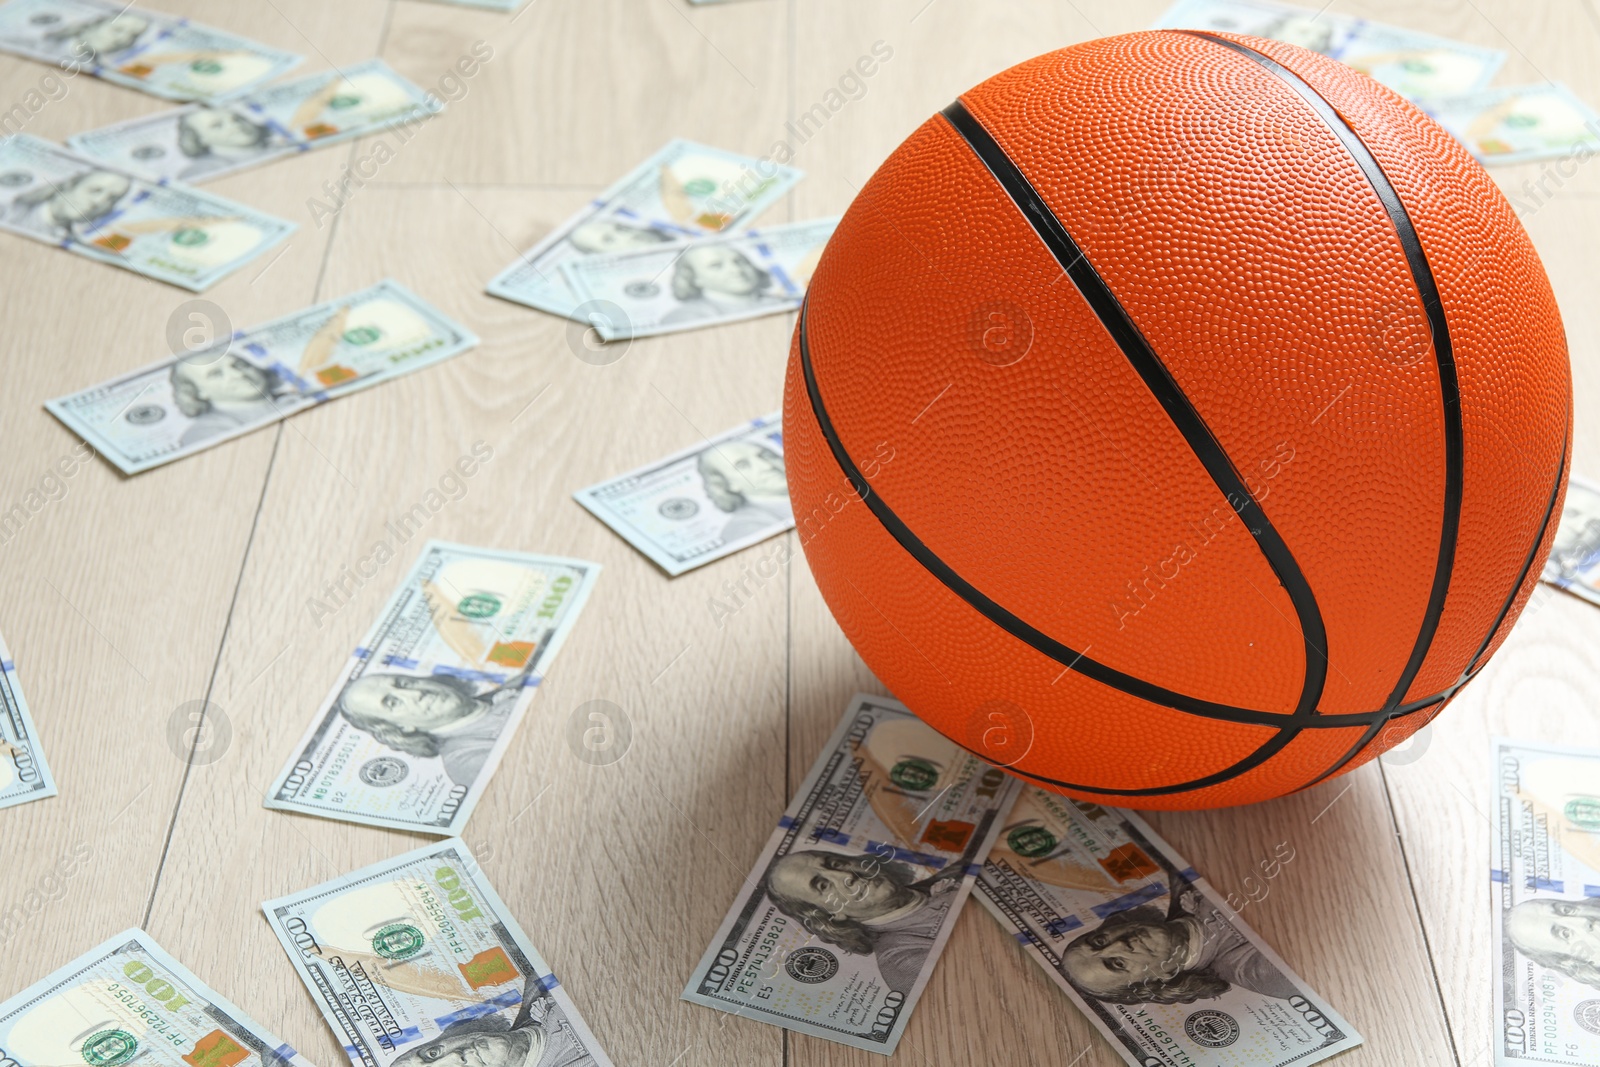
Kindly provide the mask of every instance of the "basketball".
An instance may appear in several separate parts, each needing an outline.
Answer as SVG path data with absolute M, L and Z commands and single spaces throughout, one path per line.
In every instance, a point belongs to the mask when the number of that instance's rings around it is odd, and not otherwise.
M 1136 808 L 1211 808 L 1279 797 L 1349 771 L 1424 727 L 1481 671 L 1511 628 L 1538 578 L 1561 512 L 1571 446 L 1571 385 L 1564 332 L 1550 284 L 1518 217 L 1480 165 L 1427 115 L 1368 77 L 1295 45 L 1218 33 L 1164 30 L 1103 39 L 1049 53 L 995 75 L 922 124 L 862 187 L 820 259 L 793 338 L 785 385 L 783 449 L 799 538 L 823 598 L 865 663 L 894 695 L 953 742 L 1031 782 L 1086 801 Z

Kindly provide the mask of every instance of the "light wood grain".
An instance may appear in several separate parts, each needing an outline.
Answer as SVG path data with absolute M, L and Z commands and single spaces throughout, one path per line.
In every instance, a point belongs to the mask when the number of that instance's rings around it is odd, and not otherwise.
M 787 801 L 855 691 L 883 692 L 830 618 L 792 534 L 671 580 L 571 501 L 572 491 L 778 408 L 792 315 L 637 342 L 609 367 L 580 360 L 569 323 L 484 295 L 486 280 L 672 135 L 763 156 L 785 141 L 808 178 L 765 221 L 839 214 L 886 155 L 930 114 L 988 75 L 1050 47 L 1148 26 L 1165 4 L 1100 0 L 761 0 L 693 8 L 677 0 L 533 0 L 517 17 L 415 0 L 274 0 L 261 4 L 164 0 L 158 5 L 307 55 L 301 73 L 380 55 L 422 86 L 449 89 L 449 106 L 320 227 L 309 206 L 371 142 L 322 150 L 223 179 L 209 188 L 300 224 L 280 257 L 240 272 L 204 295 L 242 327 L 393 276 L 483 337 L 476 351 L 132 480 L 90 461 L 0 549 L 0 629 L 12 645 L 62 796 L 1 812 L 0 910 L 40 888 L 64 851 L 87 843 L 92 857 L 2 943 L 0 999 L 124 926 L 140 924 L 211 983 L 322 1065 L 343 1058 L 258 911 L 260 902 L 415 846 L 424 838 L 265 810 L 260 799 L 340 667 L 427 537 L 592 558 L 605 566 L 590 605 L 546 681 L 464 836 L 618 1064 L 870 1064 L 873 1056 L 682 1003 L 677 996 Z M 1367 1038 L 1339 1063 L 1479 1065 L 1489 1051 L 1488 736 L 1493 733 L 1600 746 L 1600 612 L 1546 590 L 1480 678 L 1409 756 L 1364 768 L 1299 796 L 1250 808 L 1153 816 L 1157 828 L 1226 894 L 1282 841 L 1296 854 L 1244 917 Z M 76 443 L 40 403 L 164 355 L 167 319 L 191 295 L 18 238 L 0 235 L 9 338 L 0 415 L 0 512 L 25 496 Z M 1121 1059 L 987 914 L 975 907 L 962 916 L 895 1060 L 938 1067 L 983 1063 L 1115 1064 Z M 1501 84 L 1554 78 L 1600 100 L 1596 0 L 1523 4 L 1508 0 L 1339 0 L 1332 8 L 1510 51 Z M 1576 469 L 1600 474 L 1600 443 L 1582 413 L 1600 403 L 1592 250 L 1600 236 L 1600 166 L 1552 176 L 1541 163 L 1493 172 L 1508 193 L 1544 186 L 1525 216 L 1565 311 L 1577 397 Z M 306 604 L 478 440 L 495 455 L 384 570 L 320 623 Z M 82 77 L 26 129 L 52 139 L 169 105 Z M 631 749 L 613 766 L 585 765 L 566 746 L 567 721 L 590 699 L 611 700 L 632 725 Z M 803 143 L 789 127 L 880 40 L 894 53 Z M 226 748 L 191 766 L 173 712 L 202 698 Z M 765 556 L 794 558 L 720 621 L 709 604 Z M 22 95 L 47 68 L 0 56 L 0 102 Z M 441 82 L 479 40 L 495 52 L 458 90 Z
M 263 487 L 272 440 L 259 434 L 188 462 L 128 480 L 99 460 L 75 466 L 61 494 L 0 545 L 0 628 L 11 645 L 61 796 L 4 812 L 4 863 L 0 865 L 0 909 L 33 912 L 6 940 L 0 959 L 0 987 L 7 996 L 123 927 L 144 923 L 150 912 L 174 810 L 187 772 L 187 704 L 206 697 Z M 0 235 L 8 326 L 0 421 L 0 511 L 24 502 L 78 448 L 77 440 L 43 410 L 41 402 L 165 356 L 168 317 L 194 295 L 12 235 Z M 205 294 L 241 326 L 307 303 L 310 276 L 326 250 L 326 234 L 295 233 L 272 269 L 246 268 Z M 142 95 L 82 76 L 67 83 L 67 95 L 36 114 L 26 131 L 52 138 L 163 105 Z M 0 100 L 27 90 L 50 68 L 7 57 L 0 66 Z M 253 205 L 289 218 L 296 206 L 269 180 L 250 190 Z M 264 21 L 246 20 L 234 27 L 275 44 L 294 48 L 292 40 Z M 279 178 L 306 181 L 327 158 L 289 160 Z M 90 857 L 57 889 L 61 855 L 85 846 Z M 55 898 L 34 911 L 31 893 Z

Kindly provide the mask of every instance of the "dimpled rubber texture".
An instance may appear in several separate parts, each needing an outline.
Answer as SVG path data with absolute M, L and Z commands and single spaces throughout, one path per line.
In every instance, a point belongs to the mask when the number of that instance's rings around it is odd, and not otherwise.
M 1155 31 L 1085 43 L 1018 65 L 962 96 L 961 105 L 1077 245 L 1082 263 L 1041 240 L 1042 210 L 1025 209 L 949 117 L 933 116 L 886 161 L 846 213 L 813 278 L 785 380 L 785 453 L 799 536 L 822 594 L 859 653 L 891 691 L 952 740 L 1028 778 L 1080 798 L 1133 807 L 1189 808 L 1244 803 L 1284 794 L 1353 767 L 1422 726 L 1499 645 L 1538 577 L 1564 490 L 1571 398 L 1565 339 L 1547 278 L 1518 220 L 1480 167 L 1430 119 L 1378 84 L 1314 53 L 1261 39 Z M 1064 265 L 1097 278 L 1182 394 L 1164 403 Z M 1172 405 L 1197 417 L 1259 509 L 1235 510 Z M 1436 338 L 1398 225 L 1411 226 L 1441 301 L 1446 336 Z M 1389 211 L 1354 153 L 1365 150 L 1399 199 Z M 1447 402 L 1460 417 L 1458 461 L 1449 461 Z M 1355 149 L 1301 93 L 1319 97 Z M 1275 534 L 1289 562 L 1272 563 L 1264 547 Z

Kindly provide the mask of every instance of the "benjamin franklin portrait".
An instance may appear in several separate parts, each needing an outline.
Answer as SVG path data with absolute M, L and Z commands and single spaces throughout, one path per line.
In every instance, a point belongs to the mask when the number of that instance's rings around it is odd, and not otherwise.
M 269 124 L 254 121 L 238 110 L 202 106 L 181 116 L 177 124 L 177 141 L 179 150 L 189 162 L 179 173 L 180 179 L 193 180 L 214 171 L 256 158 L 281 145 Z
M 47 183 L 21 193 L 12 200 L 8 213 L 8 221 L 22 228 L 55 240 L 78 239 L 99 221 L 116 209 L 131 190 L 131 182 L 124 175 L 91 168 L 60 182 Z
M 42 40 L 53 49 L 74 58 L 98 62 L 132 47 L 151 26 L 151 21 L 140 15 L 125 11 L 87 20 L 47 33 Z
M 1534 899 L 1521 902 L 1511 909 L 1504 923 L 1506 935 L 1516 949 L 1535 963 L 1560 973 L 1576 981 L 1600 990 L 1600 898 L 1587 898 L 1579 900 Z
M 168 375 L 175 405 L 191 422 L 180 439 L 184 445 L 192 444 L 276 417 L 282 405 L 299 397 L 297 391 L 275 371 L 230 353 L 212 357 L 198 356 L 176 360 Z
M 439 758 L 448 776 L 458 785 L 470 785 L 477 777 L 510 719 L 523 676 L 519 675 L 503 685 L 482 690 L 474 683 L 449 675 L 418 676 L 373 671 L 348 682 L 336 700 L 336 708 L 346 720 L 389 748 L 419 758 Z
M 1235 985 L 1271 997 L 1286 999 L 1299 993 L 1293 983 L 1237 929 L 1225 915 L 1196 890 L 1187 887 L 1174 895 L 1167 912 L 1148 904 L 1110 915 L 1101 925 L 1072 941 L 1062 953 L 1061 972 L 1081 993 L 1105 1002 L 1125 1004 L 1182 1004 L 1219 997 Z
M 961 887 L 963 863 L 957 862 L 919 882 L 911 865 L 869 854 L 851 854 L 822 850 L 800 850 L 777 859 L 769 869 L 764 887 L 770 901 L 820 940 L 853 955 L 874 955 L 881 976 L 891 989 L 909 992 L 938 936 L 948 908 L 948 896 Z
M 647 226 L 633 225 L 613 219 L 592 219 L 577 226 L 568 234 L 567 239 L 572 246 L 584 254 L 597 254 L 623 252 L 670 243 L 673 237 Z
M 775 281 L 770 273 L 760 268 L 736 248 L 726 242 L 693 246 L 683 252 L 676 261 L 672 281 L 672 294 L 678 304 L 661 319 L 665 323 L 683 323 L 732 315 L 790 304 L 790 296 L 781 290 L 774 294 Z
M 771 532 L 775 526 L 792 522 L 792 508 L 789 498 L 783 456 L 774 450 L 756 442 L 737 440 L 706 449 L 697 459 L 697 468 L 706 495 L 719 510 L 730 515 L 720 534 L 724 543 L 731 543 L 751 534 Z

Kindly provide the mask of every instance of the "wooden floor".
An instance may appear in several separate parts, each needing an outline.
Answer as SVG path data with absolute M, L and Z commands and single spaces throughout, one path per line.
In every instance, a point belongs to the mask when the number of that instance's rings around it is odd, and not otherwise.
M 409 563 L 415 545 L 318 626 L 306 604 L 479 439 L 495 456 L 425 536 L 596 559 L 606 566 L 592 600 L 464 834 L 618 1065 L 871 1065 L 872 1055 L 682 1003 L 677 995 L 794 788 L 855 690 L 881 690 L 834 624 L 801 557 L 720 627 L 707 599 L 768 545 L 671 581 L 571 501 L 575 490 L 778 407 L 792 316 L 637 342 L 609 367 L 575 359 L 564 321 L 485 296 L 490 276 L 672 135 L 760 156 L 878 40 L 894 57 L 796 155 L 808 176 L 767 221 L 836 214 L 906 133 L 973 83 L 1049 47 L 1149 26 L 1164 0 L 753 0 L 692 9 L 681 0 L 535 0 L 517 17 L 413 0 L 162 0 L 156 4 L 307 55 L 306 71 L 377 56 L 429 87 L 481 38 L 494 54 L 465 92 L 319 229 L 306 206 L 363 149 L 360 143 L 311 153 L 218 181 L 213 190 L 301 223 L 279 260 L 244 269 L 204 295 L 246 326 L 393 276 L 483 337 L 469 354 L 133 479 L 93 462 L 0 550 L 0 614 L 61 795 L 0 813 L 0 915 L 38 891 L 50 898 L 0 951 L 1 999 L 122 928 L 141 924 L 194 971 L 323 1066 L 344 1059 L 259 912 L 260 902 L 421 844 L 412 836 L 265 810 L 260 800 L 336 673 Z M 1492 664 L 1417 749 L 1286 800 L 1235 810 L 1159 815 L 1152 821 L 1225 893 L 1283 841 L 1297 856 L 1244 917 L 1366 1037 L 1340 1064 L 1490 1064 L 1489 734 L 1600 745 L 1600 610 L 1545 590 Z M 0 383 L 0 511 L 24 497 L 76 443 L 40 404 L 163 355 L 168 317 L 189 294 L 19 238 L 0 236 L 5 341 Z M 979 907 L 963 914 L 896 1057 L 914 1064 L 1119 1064 L 1119 1057 Z M 1335 0 L 1335 11 L 1377 17 L 1510 52 L 1501 83 L 1554 79 L 1600 103 L 1600 17 L 1595 0 Z M 1600 240 L 1600 164 L 1552 179 L 1525 216 L 1564 309 L 1577 389 L 1576 470 L 1600 473 L 1600 355 L 1594 281 Z M 82 77 L 27 126 L 52 140 L 165 106 L 155 98 Z M 632 751 L 611 767 L 580 763 L 560 738 L 571 710 L 594 697 L 616 702 L 632 720 Z M 193 764 L 175 739 L 194 701 L 209 701 L 215 745 Z M 46 68 L 0 56 L 0 101 L 19 99 Z M 1536 163 L 1494 172 L 1508 191 L 1542 176 Z M 57 859 L 86 846 L 92 858 L 59 883 Z

